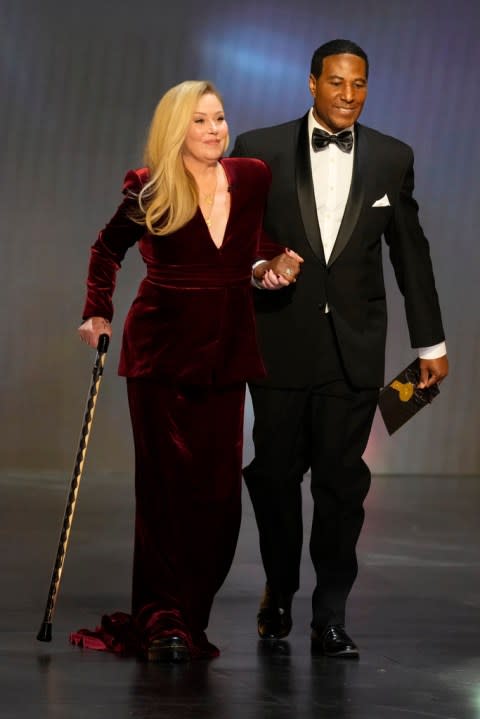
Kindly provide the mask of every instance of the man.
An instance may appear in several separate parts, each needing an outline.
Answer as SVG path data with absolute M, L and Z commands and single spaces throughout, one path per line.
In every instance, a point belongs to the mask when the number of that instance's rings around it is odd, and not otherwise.
M 314 511 L 309 550 L 317 577 L 312 600 L 312 648 L 330 656 L 357 657 L 358 648 L 345 629 L 345 604 L 357 573 L 356 545 L 364 519 L 363 502 L 370 487 L 370 473 L 363 458 L 384 376 L 386 309 L 381 253 L 381 236 L 387 242 L 398 285 L 403 294 L 411 343 L 419 351 L 422 388 L 442 380 L 448 371 L 444 334 L 427 241 L 418 220 L 418 207 L 413 197 L 413 152 L 406 144 L 357 123 L 367 95 L 368 60 L 364 50 L 348 40 L 334 40 L 319 47 L 313 55 L 309 83 L 314 107 L 301 119 L 239 135 L 232 155 L 258 157 L 270 164 L 273 180 L 265 217 L 265 229 L 273 239 L 288 247 L 304 260 L 297 280 L 279 294 L 255 290 L 259 337 L 269 377 L 250 387 L 255 417 L 253 435 L 256 458 L 243 470 L 259 529 L 261 554 L 267 582 L 258 617 L 258 629 L 261 639 L 283 639 L 291 629 L 291 602 L 298 585 L 302 543 L 301 480 L 310 467 Z M 291 267 L 279 269 L 273 261 L 256 264 L 253 276 L 265 286 L 283 284 L 299 271 L 291 252 Z

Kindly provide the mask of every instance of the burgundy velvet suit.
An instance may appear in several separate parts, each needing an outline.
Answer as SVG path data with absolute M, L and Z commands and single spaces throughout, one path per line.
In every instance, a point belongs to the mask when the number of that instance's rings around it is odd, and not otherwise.
M 223 582 L 233 559 L 240 522 L 242 440 L 245 381 L 264 376 L 264 367 L 257 346 L 251 284 L 251 264 L 257 256 L 271 257 L 279 253 L 279 246 L 269 242 L 262 232 L 263 212 L 270 181 L 270 171 L 262 161 L 246 159 L 222 159 L 231 195 L 231 207 L 222 247 L 216 248 L 200 210 L 184 227 L 168 236 L 153 236 L 127 216 L 148 173 L 145 169 L 128 172 L 124 187 L 126 197 L 92 248 L 84 317 L 101 316 L 110 319 L 113 313 L 112 298 L 117 272 L 128 248 L 137 242 L 147 270 L 125 322 L 119 372 L 126 377 L 136 456 L 136 519 L 132 603 L 133 622 L 123 613 L 106 617 L 95 637 L 118 651 L 141 648 L 159 634 L 176 632 L 186 638 L 193 656 L 214 656 L 218 651 L 208 643 L 204 634 L 214 596 Z M 82 644 L 89 645 L 84 632 Z
M 209 385 L 213 383 L 223 385 L 263 376 L 264 370 L 257 346 L 252 295 L 250 283 L 252 259 L 259 255 L 270 257 L 279 252 L 279 246 L 269 242 L 262 234 L 261 221 L 270 179 L 270 172 L 262 161 L 243 159 L 223 159 L 222 165 L 227 175 L 231 196 L 231 209 L 223 243 L 220 249 L 215 246 L 200 210 L 186 226 L 168 236 L 153 236 L 131 220 L 127 213 L 136 201 L 135 196 L 148 175 L 146 169 L 128 172 L 124 185 L 125 199 L 92 248 L 88 280 L 88 294 L 83 317 L 100 316 L 111 320 L 113 313 L 112 297 L 117 272 L 128 249 L 137 242 L 148 271 L 126 319 L 119 370 L 122 376 L 173 379 L 178 383 Z

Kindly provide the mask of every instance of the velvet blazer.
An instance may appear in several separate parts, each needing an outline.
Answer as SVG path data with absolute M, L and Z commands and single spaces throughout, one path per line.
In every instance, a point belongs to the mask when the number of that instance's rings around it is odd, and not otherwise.
M 252 262 L 259 256 L 272 257 L 283 249 L 268 240 L 262 229 L 264 208 L 271 177 L 268 167 L 261 160 L 224 158 L 221 163 L 227 177 L 232 202 L 222 245 L 216 248 L 200 209 L 190 221 L 180 229 L 166 236 L 154 236 L 127 215 L 137 201 L 136 196 L 148 177 L 147 168 L 128 171 L 124 183 L 125 198 L 92 247 L 87 282 L 87 297 L 82 317 L 101 316 L 111 321 L 113 314 L 112 298 L 117 274 L 128 248 L 137 243 L 147 271 L 125 321 L 118 374 L 129 377 L 163 378 L 180 383 L 203 385 L 217 384 L 224 385 L 261 377 L 265 372 L 257 344 L 251 282 Z
M 312 382 L 312 366 L 321 360 L 322 344 L 318 340 L 318 316 L 328 303 L 345 371 L 353 385 L 360 388 L 383 386 L 387 319 L 386 301 L 382 262 L 382 236 L 386 241 L 400 291 L 404 295 L 407 323 L 413 347 L 433 346 L 445 339 L 430 257 L 429 245 L 418 219 L 418 206 L 413 196 L 414 178 L 412 149 L 403 142 L 359 124 L 355 128 L 355 153 L 351 186 L 342 222 L 328 264 L 325 260 L 316 209 L 310 160 L 307 113 L 303 118 L 280 125 L 248 132 L 238 137 L 232 155 L 256 157 L 266 161 L 272 172 L 272 183 L 265 215 L 265 228 L 271 238 L 298 252 L 305 260 L 296 283 L 280 293 L 256 292 L 255 300 L 260 343 L 267 370 L 266 382 L 272 386 L 305 386 Z

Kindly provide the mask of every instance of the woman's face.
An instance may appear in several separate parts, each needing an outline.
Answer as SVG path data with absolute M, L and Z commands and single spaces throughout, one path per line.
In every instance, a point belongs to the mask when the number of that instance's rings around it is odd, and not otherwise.
M 211 93 L 207 93 L 200 98 L 193 114 L 191 122 L 186 135 L 183 147 L 183 157 L 207 163 L 216 161 L 222 156 L 225 146 L 225 142 L 228 132 L 228 126 L 225 119 L 223 107 L 217 96 Z

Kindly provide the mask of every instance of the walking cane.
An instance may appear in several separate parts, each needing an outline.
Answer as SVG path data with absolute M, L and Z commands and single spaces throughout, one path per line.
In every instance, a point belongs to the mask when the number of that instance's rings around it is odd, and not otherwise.
M 89 391 L 74 469 L 64 515 L 63 522 L 47 600 L 43 622 L 37 636 L 37 641 L 50 642 L 52 638 L 52 620 L 55 608 L 73 518 L 91 430 L 98 393 L 109 343 L 109 336 L 103 333 L 99 338 L 96 358 L 92 373 L 92 378 Z

